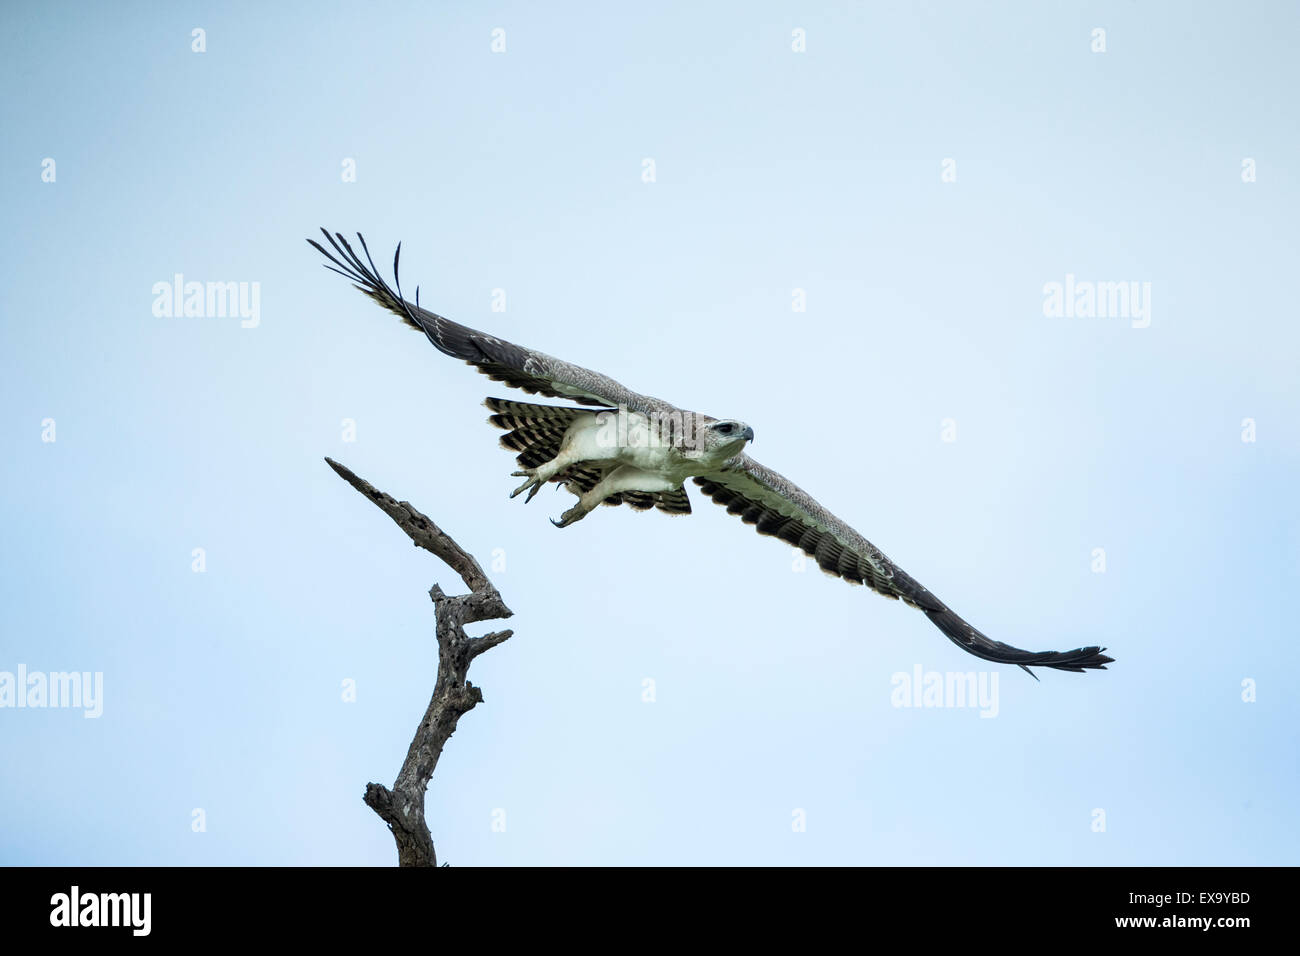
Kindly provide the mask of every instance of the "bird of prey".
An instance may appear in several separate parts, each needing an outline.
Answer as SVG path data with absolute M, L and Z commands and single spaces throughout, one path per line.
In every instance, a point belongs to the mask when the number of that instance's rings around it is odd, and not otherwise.
M 1046 667 L 1075 672 L 1103 668 L 1113 660 L 1096 645 L 1065 651 L 1030 652 L 993 640 L 971 626 L 853 529 L 793 483 L 749 457 L 744 451 L 755 431 L 741 420 L 712 418 L 633 391 L 609 377 L 467 327 L 420 307 L 418 288 L 413 303 L 403 299 L 399 277 L 400 243 L 393 262 L 395 290 L 380 276 L 360 235 L 364 261 L 341 234 L 321 230 L 332 251 L 313 240 L 307 240 L 330 261 L 326 267 L 348 278 L 362 292 L 424 335 L 440 352 L 468 363 L 495 381 L 534 394 L 571 402 L 560 407 L 488 397 L 489 422 L 506 432 L 500 444 L 518 454 L 519 476 L 525 479 L 510 497 L 528 491 L 528 501 L 548 482 L 558 483 L 577 495 L 577 502 L 554 523 L 563 529 L 586 517 L 599 505 L 626 504 L 637 510 L 657 509 L 670 514 L 688 514 L 692 509 L 683 483 L 691 478 L 705 495 L 763 533 L 788 542 L 814 558 L 822 570 L 919 609 L 955 644 L 979 658 L 998 663 Z

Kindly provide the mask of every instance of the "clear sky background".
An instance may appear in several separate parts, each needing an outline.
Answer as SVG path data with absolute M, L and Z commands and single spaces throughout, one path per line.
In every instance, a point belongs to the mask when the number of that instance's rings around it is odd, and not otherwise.
M 463 720 L 436 773 L 427 808 L 440 858 L 453 864 L 1298 864 L 1296 592 L 1300 568 L 1297 276 L 1300 171 L 1294 3 L 884 4 L 737 4 L 5 4 L 0 17 L 0 262 L 0 522 L 0 671 L 102 671 L 104 713 L 0 708 L 0 863 L 394 864 L 392 837 L 360 799 L 368 780 L 391 784 L 433 686 L 432 585 L 460 582 L 325 467 L 326 454 L 425 512 L 488 565 L 514 615 L 515 637 L 473 665 L 486 701 Z M 383 263 L 402 240 L 405 287 L 456 320 L 610 374 L 634 388 L 755 427 L 754 457 L 791 477 L 989 636 L 1035 650 L 1103 643 L 1118 660 L 1106 672 L 1025 674 L 965 655 L 916 611 L 809 569 L 696 493 L 690 518 L 609 508 L 562 532 L 549 525 L 572 498 L 549 489 L 525 507 L 480 401 L 505 390 L 438 352 L 330 273 L 304 241 L 321 226 L 365 235 Z M 152 288 L 174 277 L 260 284 L 260 319 L 155 317 Z M 1150 284 L 1150 321 L 1044 316 L 1044 288 L 1066 278 Z M 969 707 L 896 708 L 891 676 L 917 668 L 999 676 L 996 719 Z

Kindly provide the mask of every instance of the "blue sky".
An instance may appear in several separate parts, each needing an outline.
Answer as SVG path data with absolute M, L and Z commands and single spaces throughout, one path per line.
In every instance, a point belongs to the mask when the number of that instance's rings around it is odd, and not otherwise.
M 485 563 L 512 609 L 515 637 L 473 665 L 486 700 L 460 723 L 429 790 L 428 815 L 440 858 L 453 864 L 1297 864 L 1296 594 L 1300 563 L 1295 272 L 1300 159 L 1294 5 L 856 3 L 810 13 L 779 3 L 608 5 L 80 4 L 4 8 L 0 36 L 3 117 L 0 347 L 3 459 L 0 672 L 102 672 L 104 712 L 0 707 L 0 863 L 393 864 L 392 837 L 360 800 L 366 781 L 391 783 L 434 682 L 430 584 L 459 582 L 328 470 L 326 454 L 424 511 Z M 1024 674 L 964 655 L 917 612 L 816 572 L 695 493 L 690 518 L 605 509 L 563 532 L 549 524 L 572 500 L 549 489 L 525 507 L 480 400 L 504 389 L 445 357 L 323 268 L 304 240 L 320 226 L 364 234 L 383 263 L 402 240 L 404 281 L 436 312 L 614 376 L 631 387 L 755 427 L 753 456 L 799 483 L 990 637 L 1039 650 L 1102 643 L 1118 661 L 1105 672 Z M 970 707 L 896 707 L 894 676 L 916 670 L 998 676 L 997 717 Z M 154 285 L 185 280 L 258 284 L 257 318 L 156 316 Z M 1046 316 L 1044 287 L 1067 280 L 1149 287 L 1149 318 Z

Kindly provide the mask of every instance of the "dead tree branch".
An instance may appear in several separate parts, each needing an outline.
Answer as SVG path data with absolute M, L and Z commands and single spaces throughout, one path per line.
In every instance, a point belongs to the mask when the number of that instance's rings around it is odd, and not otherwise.
M 434 692 L 392 788 L 369 782 L 363 799 L 388 825 L 397 844 L 400 866 L 437 866 L 434 845 L 425 818 L 425 793 L 445 744 L 457 728 L 458 719 L 483 700 L 481 690 L 467 681 L 468 668 L 477 656 L 513 636 L 509 629 L 471 638 L 464 633 L 464 624 L 513 616 L 476 560 L 435 524 L 407 502 L 398 502 L 328 457 L 324 459 L 334 471 L 387 514 L 417 545 L 434 554 L 461 577 L 471 593 L 448 597 L 435 583 L 429 593 L 434 603 L 439 659 Z

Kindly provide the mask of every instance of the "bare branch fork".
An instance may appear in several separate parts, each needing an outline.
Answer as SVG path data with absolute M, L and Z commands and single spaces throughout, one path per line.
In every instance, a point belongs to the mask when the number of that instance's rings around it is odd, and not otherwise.
M 367 784 L 364 800 L 388 825 L 398 846 L 399 866 L 437 866 L 434 846 L 425 818 L 425 793 L 445 744 L 457 728 L 458 719 L 483 700 L 482 691 L 467 680 L 468 669 L 474 658 L 511 637 L 512 630 L 497 631 L 474 639 L 464 633 L 464 624 L 513 616 L 476 560 L 435 524 L 407 502 L 398 502 L 328 457 L 326 461 L 334 471 L 388 515 L 417 545 L 435 555 L 463 578 L 471 593 L 449 597 L 434 583 L 429 593 L 434 603 L 439 659 L 434 691 L 392 789 L 376 783 Z

